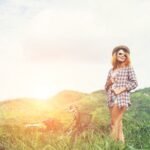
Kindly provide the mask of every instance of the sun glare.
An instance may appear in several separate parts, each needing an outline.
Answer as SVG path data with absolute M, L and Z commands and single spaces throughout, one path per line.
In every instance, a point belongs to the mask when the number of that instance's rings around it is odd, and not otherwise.
M 58 91 L 56 90 L 44 87 L 42 87 L 38 89 L 35 89 L 33 93 L 33 97 L 43 100 L 45 100 L 56 94 Z

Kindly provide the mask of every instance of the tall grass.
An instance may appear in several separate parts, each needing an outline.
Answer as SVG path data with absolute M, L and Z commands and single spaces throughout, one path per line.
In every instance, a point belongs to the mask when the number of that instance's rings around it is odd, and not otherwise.
M 62 129 L 67 128 L 71 120 L 72 116 L 65 111 L 66 105 L 66 96 L 64 100 L 65 100 L 64 107 L 62 107 L 63 102 L 61 99 L 61 105 L 56 107 L 52 109 L 52 105 L 48 104 L 37 103 L 33 101 L 32 102 L 20 101 L 20 100 L 13 102 L 2 103 L 0 106 L 0 150 L 150 150 L 150 115 L 149 117 L 150 104 L 149 102 L 150 98 L 146 94 L 144 98 L 143 89 L 142 91 L 135 92 L 132 96 L 133 104 L 131 109 L 125 113 L 123 120 L 125 139 L 125 145 L 120 142 L 116 142 L 111 139 L 109 135 L 109 115 L 106 105 L 105 97 L 104 93 L 96 92 L 90 95 L 83 96 L 78 100 L 73 100 L 80 106 L 80 110 L 88 110 L 92 116 L 92 122 L 95 126 L 95 128 L 90 128 L 84 131 L 76 137 L 75 143 L 70 142 L 71 136 L 65 133 L 64 130 L 56 132 L 52 132 L 50 131 L 44 132 L 37 130 L 26 130 L 24 126 L 25 123 L 30 123 L 39 122 L 49 117 L 59 118 L 63 125 Z M 69 97 L 67 105 L 70 105 L 70 97 Z M 51 111 L 49 108 L 51 105 Z M 59 103 L 59 101 L 56 102 Z
M 72 145 L 70 142 L 70 136 L 62 132 L 55 133 L 49 132 L 33 131 L 28 131 L 23 128 L 24 127 L 14 125 L 10 126 L 6 126 L 6 125 L 0 128 L 0 149 L 5 148 L 5 150 L 73 150 L 126 150 L 149 150 L 150 148 L 150 127 L 147 123 L 149 122 L 131 122 L 126 119 L 125 117 L 124 122 L 124 131 L 126 139 L 126 143 L 125 145 L 120 142 L 114 142 L 109 136 L 109 129 L 106 128 L 102 130 L 98 131 L 90 130 L 82 132 L 76 139 L 76 140 Z

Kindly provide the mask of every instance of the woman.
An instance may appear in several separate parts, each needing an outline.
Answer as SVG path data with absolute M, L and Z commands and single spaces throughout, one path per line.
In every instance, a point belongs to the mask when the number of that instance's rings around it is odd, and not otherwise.
M 122 118 L 124 113 L 128 108 L 131 104 L 130 97 L 130 91 L 136 88 L 137 86 L 137 82 L 135 73 L 133 67 L 131 67 L 130 56 L 130 51 L 128 47 L 126 46 L 121 45 L 114 48 L 112 52 L 112 66 L 113 66 L 109 71 L 107 79 L 105 86 L 105 88 L 107 95 L 108 106 L 110 111 L 111 123 L 111 135 L 113 139 L 121 141 L 124 143 L 125 141 L 123 131 Z

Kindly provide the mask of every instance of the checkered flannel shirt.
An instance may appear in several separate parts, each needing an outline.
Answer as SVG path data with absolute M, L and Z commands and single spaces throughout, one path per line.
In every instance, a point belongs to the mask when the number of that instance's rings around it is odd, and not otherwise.
M 126 87 L 127 90 L 118 95 L 115 95 L 113 91 L 112 90 L 112 86 L 109 86 L 108 83 L 111 76 L 111 72 L 114 70 L 110 69 L 108 74 L 105 86 L 105 89 L 107 94 L 107 98 L 108 106 L 111 107 L 114 103 L 115 99 L 116 100 L 119 107 L 125 106 L 127 107 L 131 105 L 130 96 L 130 91 L 136 88 L 138 84 L 137 82 L 135 73 L 133 67 L 132 67 L 128 66 L 130 67 L 125 67 L 120 69 L 115 78 L 117 79 L 115 83 L 113 83 L 113 88 Z

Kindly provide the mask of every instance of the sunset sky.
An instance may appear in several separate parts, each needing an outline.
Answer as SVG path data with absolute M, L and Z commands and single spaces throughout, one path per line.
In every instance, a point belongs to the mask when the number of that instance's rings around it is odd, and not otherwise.
M 122 44 L 127 45 L 131 50 L 131 55 L 132 63 L 136 73 L 139 85 L 138 88 L 150 87 L 150 67 L 149 63 L 150 55 L 150 1 L 148 0 L 91 0 L 0 0 L 0 66 L 1 70 L 0 77 L 0 100 L 22 97 L 31 97 L 45 99 L 65 89 L 89 93 L 101 89 L 103 89 L 108 71 L 111 66 L 110 62 L 112 49 L 116 46 Z

